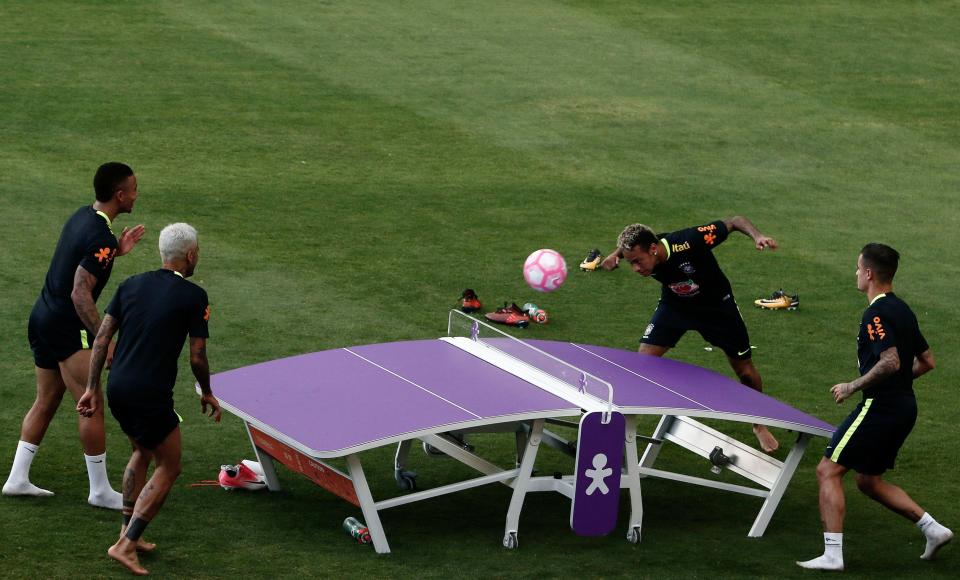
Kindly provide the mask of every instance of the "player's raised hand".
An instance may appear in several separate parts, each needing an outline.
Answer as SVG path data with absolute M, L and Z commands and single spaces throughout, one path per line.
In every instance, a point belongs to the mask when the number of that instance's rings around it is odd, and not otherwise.
M 756 248 L 761 251 L 765 248 L 769 247 L 772 250 L 776 250 L 778 247 L 776 240 L 770 237 L 760 234 L 762 235 L 758 235 L 755 241 Z
M 120 256 L 130 253 L 143 236 L 145 232 L 145 227 L 142 223 L 132 228 L 124 228 L 118 239 L 118 246 L 117 255 Z
M 207 395 L 202 395 L 201 400 L 201 410 L 204 415 L 214 417 L 216 422 L 221 422 L 221 408 L 219 403 L 215 396 L 211 394 Z M 210 405 L 210 409 L 208 413 L 207 406 Z
M 80 415 L 88 418 L 94 416 L 100 405 L 100 398 L 95 391 L 88 389 L 84 393 L 80 398 L 77 403 L 76 409 Z
M 849 383 L 842 383 L 834 385 L 831 389 L 831 392 L 837 404 L 840 404 L 852 395 L 854 392 Z

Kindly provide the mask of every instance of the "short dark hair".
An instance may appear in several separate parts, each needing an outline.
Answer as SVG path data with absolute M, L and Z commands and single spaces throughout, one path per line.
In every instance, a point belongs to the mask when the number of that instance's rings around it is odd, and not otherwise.
M 872 270 L 879 281 L 887 283 L 892 281 L 897 271 L 900 256 L 898 252 L 891 247 L 881 243 L 867 243 L 860 252 L 864 265 Z
M 632 250 L 635 246 L 641 246 L 646 251 L 650 245 L 659 242 L 656 233 L 650 228 L 642 224 L 632 224 L 623 229 L 616 242 L 621 253 Z
M 118 162 L 110 162 L 102 164 L 97 170 L 93 182 L 97 201 L 104 202 L 110 201 L 113 197 L 115 191 L 120 184 L 129 177 L 133 175 L 133 171 L 128 165 Z

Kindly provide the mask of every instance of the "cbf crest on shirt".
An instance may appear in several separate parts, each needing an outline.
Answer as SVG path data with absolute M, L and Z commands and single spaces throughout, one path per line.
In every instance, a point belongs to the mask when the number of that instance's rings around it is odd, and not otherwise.
M 656 267 L 650 275 L 662 284 L 661 299 L 674 303 L 692 306 L 704 306 L 716 304 L 732 298 L 731 286 L 711 251 L 728 238 L 729 231 L 721 219 L 710 223 L 672 232 L 661 236 L 660 243 L 661 249 L 667 251 L 667 260 Z

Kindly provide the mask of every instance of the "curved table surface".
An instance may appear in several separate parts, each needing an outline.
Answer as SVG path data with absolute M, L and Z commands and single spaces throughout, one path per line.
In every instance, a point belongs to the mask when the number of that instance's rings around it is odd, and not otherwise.
M 376 344 L 333 349 L 269 361 L 218 373 L 210 378 L 215 395 L 227 409 L 262 430 L 319 458 L 338 457 L 427 434 L 540 418 L 580 415 L 581 407 L 509 373 L 443 340 L 431 339 Z M 525 343 L 613 384 L 616 409 L 625 414 L 659 414 L 714 418 L 770 425 L 820 436 L 831 436 L 833 426 L 715 372 L 675 360 L 652 357 L 613 348 L 557 341 L 529 340 Z M 529 348 L 508 339 L 484 340 L 503 352 L 528 360 Z M 546 371 L 575 384 L 579 373 L 560 363 Z M 586 391 L 606 400 L 606 386 L 588 382 Z M 545 357 L 538 357 L 537 367 L 550 366 Z

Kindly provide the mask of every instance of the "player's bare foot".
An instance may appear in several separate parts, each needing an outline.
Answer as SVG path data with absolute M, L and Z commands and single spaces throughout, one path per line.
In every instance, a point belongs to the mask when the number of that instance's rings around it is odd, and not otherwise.
M 141 538 L 137 540 L 136 551 L 140 553 L 148 553 L 153 552 L 156 548 L 156 544 L 151 542 L 147 542 Z M 121 525 L 120 536 L 117 543 L 125 537 L 126 527 Z
M 137 555 L 136 547 L 132 541 L 124 537 L 115 544 L 110 547 L 107 552 L 110 557 L 119 562 L 129 569 L 135 575 L 144 576 L 150 573 L 140 565 Z
M 753 431 L 757 438 L 762 450 L 767 453 L 772 453 L 779 449 L 779 443 L 767 427 L 760 425 L 753 425 Z

